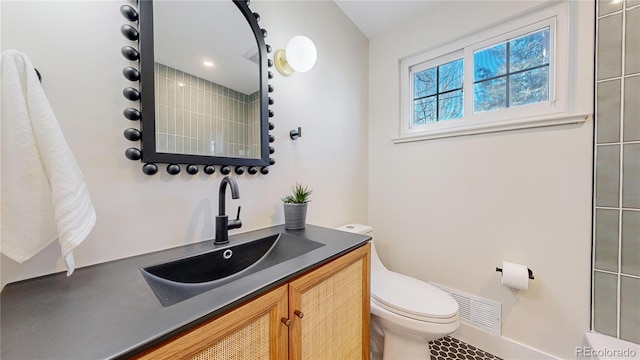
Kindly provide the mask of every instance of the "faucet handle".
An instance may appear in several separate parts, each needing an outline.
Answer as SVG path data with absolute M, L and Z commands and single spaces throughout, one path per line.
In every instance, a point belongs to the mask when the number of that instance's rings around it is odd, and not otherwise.
M 230 229 L 236 229 L 241 227 L 242 226 L 242 222 L 240 219 L 241 206 L 238 206 L 238 209 L 236 219 L 232 220 L 229 220 L 228 223 L 227 228 Z

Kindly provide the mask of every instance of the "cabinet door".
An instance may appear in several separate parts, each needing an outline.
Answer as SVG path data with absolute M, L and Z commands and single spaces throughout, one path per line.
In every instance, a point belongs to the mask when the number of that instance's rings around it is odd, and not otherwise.
M 289 317 L 292 321 L 289 331 L 289 359 L 313 360 L 318 359 L 328 360 L 369 359 L 370 293 L 369 277 L 370 245 L 367 244 L 289 283 Z
M 287 317 L 287 285 L 284 285 L 217 318 L 186 332 L 143 354 L 139 359 L 161 359 L 236 360 L 257 359 L 282 360 L 287 359 L 288 327 L 280 320 Z

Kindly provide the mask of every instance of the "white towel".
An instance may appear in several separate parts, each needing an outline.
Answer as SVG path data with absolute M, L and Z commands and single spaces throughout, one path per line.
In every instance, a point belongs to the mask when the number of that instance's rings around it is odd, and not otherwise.
M 1 62 L 1 169 L 1 253 L 22 264 L 58 238 L 67 268 L 67 277 L 72 274 L 75 266 L 72 250 L 84 240 L 95 224 L 96 214 L 85 182 L 78 165 L 65 140 L 61 129 L 45 95 L 33 66 L 27 56 L 15 50 L 2 51 Z

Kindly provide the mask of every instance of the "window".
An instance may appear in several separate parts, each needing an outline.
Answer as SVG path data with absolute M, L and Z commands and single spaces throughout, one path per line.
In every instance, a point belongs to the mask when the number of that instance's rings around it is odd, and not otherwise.
M 393 142 L 401 142 L 460 135 L 584 121 L 578 117 L 567 113 L 570 47 L 568 34 L 569 20 L 569 3 L 543 9 L 535 13 L 469 36 L 465 38 L 401 61 L 401 135 Z
M 414 124 L 422 124 L 454 119 L 461 118 L 463 114 L 463 59 L 458 59 L 442 65 L 415 72 L 413 81 L 414 85 L 413 97 L 414 101 Z
M 549 101 L 549 38 L 550 28 L 546 27 L 533 33 L 484 49 L 474 52 L 474 112 L 491 111 L 516 106 Z

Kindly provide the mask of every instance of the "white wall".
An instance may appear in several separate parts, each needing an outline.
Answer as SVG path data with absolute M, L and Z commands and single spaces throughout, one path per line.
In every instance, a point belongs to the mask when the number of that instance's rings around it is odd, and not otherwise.
M 393 270 L 501 302 L 503 306 L 502 336 L 555 356 L 571 358 L 589 326 L 592 153 L 592 123 L 486 134 L 400 144 L 393 144 L 390 139 L 399 135 L 399 60 L 469 34 L 540 5 L 542 1 L 450 1 L 438 6 L 393 30 L 370 40 L 369 70 L 370 82 L 369 115 L 369 222 L 375 229 L 375 238 L 383 261 Z M 577 1 L 579 29 L 575 34 L 579 43 L 576 72 L 579 76 L 577 112 L 591 113 L 593 98 L 593 2 Z M 499 274 L 494 270 L 503 260 L 526 264 L 535 272 L 536 280 L 531 283 L 528 291 L 518 292 L 501 286 Z
M 184 171 L 177 176 L 168 175 L 162 165 L 158 174 L 148 177 L 141 172 L 141 163 L 127 160 L 123 151 L 132 145 L 121 133 L 133 123 L 122 116 L 122 109 L 134 105 L 122 97 L 122 89 L 131 84 L 121 76 L 122 68 L 131 64 L 120 55 L 120 48 L 129 43 L 120 35 L 119 27 L 126 22 L 119 13 L 120 1 L 1 1 L 1 49 L 18 49 L 27 54 L 43 76 L 43 86 L 69 144 L 79 163 L 89 187 L 97 213 L 97 224 L 85 242 L 75 252 L 76 266 L 84 266 L 213 238 L 220 174 L 190 176 Z M 280 199 L 297 180 L 314 188 L 308 215 L 308 223 L 332 227 L 351 221 L 365 222 L 367 218 L 367 139 L 368 41 L 332 2 L 320 1 L 294 2 L 252 1 L 252 9 L 262 15 L 261 26 L 269 31 L 267 42 L 275 49 L 283 48 L 293 35 L 305 34 L 314 40 L 318 50 L 318 63 L 312 71 L 283 78 L 274 68 L 274 110 L 276 162 L 267 176 L 239 175 L 240 200 L 226 200 L 229 211 L 242 204 L 243 232 L 284 222 Z M 64 270 L 57 243 L 53 244 L 31 259 L 20 265 L 2 256 L 2 283 Z M 294 142 L 289 139 L 288 131 L 299 126 L 303 127 L 303 137 Z

